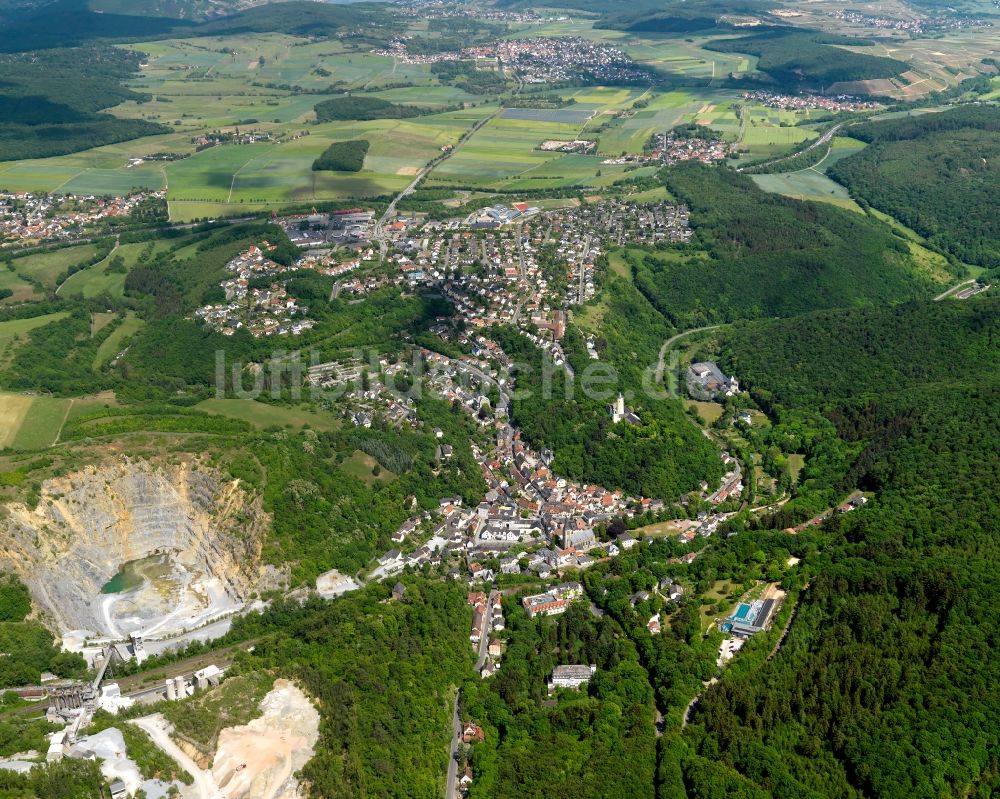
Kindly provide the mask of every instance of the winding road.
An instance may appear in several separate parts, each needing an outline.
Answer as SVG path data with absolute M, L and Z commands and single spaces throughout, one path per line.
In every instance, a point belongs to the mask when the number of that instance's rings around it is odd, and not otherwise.
M 671 346 L 677 341 L 687 336 L 700 332 L 716 329 L 723 326 L 722 324 L 715 324 L 687 330 L 677 334 L 667 339 L 661 347 L 659 352 L 657 365 L 654 375 L 655 381 L 654 385 L 660 385 L 663 380 L 663 376 L 665 365 L 665 356 Z

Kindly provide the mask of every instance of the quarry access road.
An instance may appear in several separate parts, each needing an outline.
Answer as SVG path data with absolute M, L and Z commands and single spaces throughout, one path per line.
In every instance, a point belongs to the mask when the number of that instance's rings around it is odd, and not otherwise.
M 192 776 L 199 799 L 224 799 L 223 794 L 216 785 L 211 773 L 202 769 L 182 750 L 174 743 L 167 732 L 165 719 L 160 713 L 134 719 L 131 723 L 138 727 L 148 734 L 152 741 L 166 754 L 178 762 L 180 766 Z

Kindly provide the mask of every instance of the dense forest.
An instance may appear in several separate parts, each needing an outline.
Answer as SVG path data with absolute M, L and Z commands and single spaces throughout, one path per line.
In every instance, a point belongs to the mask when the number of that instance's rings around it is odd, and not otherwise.
M 710 49 L 728 53 L 747 53 L 758 57 L 757 69 L 765 73 L 785 89 L 826 91 L 834 83 L 896 77 L 909 69 L 908 64 L 899 60 L 846 50 L 835 45 L 863 46 L 871 43 L 860 39 L 778 27 L 764 30 L 747 37 L 714 40 L 706 46 Z
M 316 117 L 319 122 L 350 120 L 359 121 L 382 119 L 404 119 L 434 113 L 436 109 L 431 109 L 408 105 L 397 104 L 380 98 L 361 96 L 344 96 L 325 100 L 316 104 L 315 109 Z
M 148 135 L 167 132 L 164 126 L 142 120 L 124 120 L 99 111 L 129 100 L 141 100 L 142 96 L 122 86 L 122 81 L 137 72 L 141 54 L 106 46 L 96 45 L 73 49 L 46 50 L 40 53 L 23 53 L 0 55 L 0 65 L 4 78 L 0 86 L 0 150 L 5 160 L 53 156 Z
M 840 311 L 738 327 L 724 342 L 728 358 L 757 396 L 779 414 L 794 403 L 820 409 L 844 439 L 861 445 L 847 478 L 876 497 L 864 511 L 835 516 L 823 525 L 824 547 L 804 564 L 812 576 L 786 643 L 779 657 L 761 663 L 753 677 L 734 667 L 705 696 L 677 747 L 689 796 L 716 796 L 727 785 L 744 796 L 883 796 L 887 797 L 992 796 L 998 789 L 999 708 L 994 687 L 1000 675 L 995 654 L 998 597 L 995 456 L 1000 439 L 1000 333 L 996 300 L 958 305 L 925 303 L 891 308 Z
M 869 147 L 832 165 L 828 174 L 849 188 L 855 198 L 889 214 L 925 237 L 932 245 L 968 263 L 991 267 L 1000 266 L 1000 217 L 995 206 L 1000 186 L 1000 116 L 994 106 L 965 106 L 954 110 L 868 123 L 851 128 L 851 135 L 869 143 Z
M 651 252 L 636 270 L 636 286 L 680 330 L 712 322 L 771 316 L 789 316 L 819 308 L 899 301 L 931 294 L 936 285 L 916 271 L 906 243 L 877 222 L 825 203 L 799 201 L 762 191 L 748 178 L 730 171 L 686 163 L 661 174 L 667 189 L 691 208 L 691 223 L 697 234 L 692 245 L 667 253 Z
M 27 620 L 32 609 L 30 595 L 26 586 L 11 573 L 0 574 L 0 649 L 6 656 L 0 659 L 0 687 L 37 684 L 43 671 L 50 671 L 62 677 L 78 677 L 84 673 L 86 664 L 80 655 L 61 651 L 55 644 L 52 633 L 36 619 Z M 4 730 L 0 729 L 0 744 L 6 746 L 7 742 L 1 740 Z
M 513 598 L 505 603 L 509 638 L 500 673 L 488 682 L 467 681 L 463 690 L 463 712 L 484 725 L 485 742 L 473 748 L 472 763 L 476 776 L 470 799 L 521 797 L 528 799 L 607 799 L 612 796 L 654 799 L 655 742 L 653 693 L 634 645 L 613 618 L 593 619 L 585 601 L 576 603 L 554 622 L 544 619 L 530 620 Z M 592 664 L 598 668 L 590 685 L 577 692 L 566 690 L 547 703 L 546 684 L 556 664 Z
M 334 142 L 313 162 L 312 169 L 317 172 L 327 170 L 357 172 L 362 169 L 365 157 L 369 148 L 369 142 L 365 140 L 348 140 L 350 141 Z

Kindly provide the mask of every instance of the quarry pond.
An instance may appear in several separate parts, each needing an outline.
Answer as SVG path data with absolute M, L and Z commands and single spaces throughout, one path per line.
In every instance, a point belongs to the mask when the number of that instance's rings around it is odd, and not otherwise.
M 178 582 L 173 576 L 172 559 L 167 553 L 156 553 L 149 556 L 124 563 L 120 569 L 101 589 L 101 594 L 117 594 L 126 593 L 142 587 L 148 582 L 156 588 L 168 593 L 179 587 Z
M 0 521 L 0 558 L 24 580 L 36 603 L 65 637 L 95 643 L 124 640 L 135 634 L 162 641 L 194 631 L 243 609 L 252 586 L 261 584 L 260 537 L 265 518 L 234 481 L 192 462 L 160 465 L 137 459 L 109 458 L 105 463 L 45 481 L 36 508 L 12 504 L 6 517 Z

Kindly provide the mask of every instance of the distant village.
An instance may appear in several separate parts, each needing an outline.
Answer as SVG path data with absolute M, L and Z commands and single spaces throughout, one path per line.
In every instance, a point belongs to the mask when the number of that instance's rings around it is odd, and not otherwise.
M 744 92 L 743 99 L 768 107 L 784 110 L 809 110 L 820 109 L 835 112 L 852 112 L 866 110 L 873 110 L 882 107 L 881 103 L 843 94 L 826 96 L 813 94 L 795 95 L 780 94 L 766 91 Z
M 90 228 L 103 220 L 128 217 L 139 205 L 150 198 L 165 199 L 165 191 L 137 192 L 121 197 L 101 197 L 94 195 L 55 194 L 24 192 L 0 193 L 0 245 L 23 245 L 36 243 L 65 241 L 81 237 Z
M 500 40 L 493 43 L 468 47 L 461 50 L 426 54 L 410 53 L 406 45 L 406 37 L 397 37 L 386 47 L 373 50 L 375 54 L 389 56 L 407 64 L 422 64 L 461 60 L 473 60 L 484 65 L 490 62 L 500 68 L 516 68 L 521 80 L 529 84 L 559 82 L 587 77 L 595 81 L 611 83 L 640 83 L 649 80 L 649 71 L 638 65 L 621 50 L 610 45 L 578 37 L 537 37 L 525 39 Z

